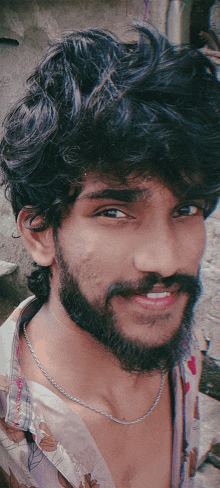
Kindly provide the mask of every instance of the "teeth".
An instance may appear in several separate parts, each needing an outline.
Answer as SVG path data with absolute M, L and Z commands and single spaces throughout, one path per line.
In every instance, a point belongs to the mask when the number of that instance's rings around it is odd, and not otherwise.
M 166 292 L 156 293 L 151 292 L 151 293 L 146 294 L 146 298 L 147 297 L 154 299 L 159 298 L 164 298 L 170 296 L 171 294 L 170 292 Z

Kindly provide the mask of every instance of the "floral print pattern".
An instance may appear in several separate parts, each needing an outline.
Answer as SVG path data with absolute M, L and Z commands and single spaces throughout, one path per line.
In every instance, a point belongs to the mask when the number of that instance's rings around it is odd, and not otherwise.
M 47 426 L 44 422 L 41 422 L 39 426 L 40 429 L 44 431 L 44 435 L 39 444 L 39 446 L 42 450 L 52 452 L 50 451 L 55 451 L 57 448 L 57 442 L 55 438 L 52 434 Z
M 83 481 L 80 482 L 79 487 L 80 488 L 99 488 L 100 486 L 95 479 L 91 479 L 91 474 L 89 473 L 87 474 L 85 474 L 83 478 Z M 60 484 L 65 488 L 76 488 L 75 485 L 73 485 L 70 483 L 68 481 L 59 471 L 58 473 L 58 479 Z
M 22 375 L 18 360 L 19 346 L 19 320 L 31 319 L 39 308 L 37 301 L 29 297 L 0 328 L 0 357 L 4 357 L 7 365 L 2 360 L 0 369 L 0 488 L 60 488 L 115 488 L 111 474 L 91 435 L 79 416 L 51 391 L 36 383 L 26 381 Z M 195 339 L 192 343 L 190 356 L 171 372 L 170 378 L 174 401 L 174 412 L 171 487 L 176 488 L 193 488 L 198 452 L 199 414 L 197 393 L 200 374 L 200 353 Z M 4 356 L 8 350 L 8 357 Z
M 69 482 L 58 470 L 58 479 L 61 486 L 65 488 L 76 488 L 75 486 L 70 483 Z
M 0 418 L 0 423 L 1 431 L 2 429 L 10 440 L 16 443 L 20 443 L 24 438 L 25 440 L 25 435 L 23 431 L 22 430 L 9 425 L 6 423 L 4 418 L 2 418 L 1 420 Z
M 195 356 L 191 356 L 191 358 L 192 359 L 188 360 L 187 364 L 192 374 L 192 375 L 196 375 L 196 360 Z
M 0 466 L 0 487 L 3 488 L 28 488 L 27 485 L 21 484 L 19 484 L 19 483 L 15 477 L 11 469 L 9 467 L 9 476 Z M 33 486 L 29 487 L 32 488 L 36 488 Z
M 189 477 L 194 477 L 196 473 L 196 469 L 198 454 L 198 449 L 196 448 L 192 448 L 194 449 L 190 452 L 189 467 Z
M 84 479 L 83 484 L 81 481 L 79 487 L 80 488 L 99 488 L 100 486 L 101 485 L 97 484 L 97 482 L 96 480 L 92 480 L 91 478 L 91 474 L 90 473 L 86 475 L 84 475 Z
M 199 399 L 197 395 L 194 406 L 194 418 L 198 420 L 200 419 L 199 408 Z

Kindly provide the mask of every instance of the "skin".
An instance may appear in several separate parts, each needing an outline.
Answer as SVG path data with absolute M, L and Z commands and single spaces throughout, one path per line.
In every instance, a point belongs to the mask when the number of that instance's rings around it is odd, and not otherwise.
M 101 303 L 110 284 L 120 280 L 131 280 L 135 282 L 152 272 L 158 273 L 162 277 L 172 276 L 175 272 L 197 276 L 199 264 L 204 249 L 205 237 L 202 213 L 194 204 L 191 208 L 191 215 L 179 216 L 177 208 L 179 203 L 169 190 L 158 183 L 141 182 L 136 179 L 132 184 L 133 189 L 137 183 L 139 188 L 144 193 L 137 196 L 137 202 L 116 202 L 111 199 L 94 198 L 93 192 L 98 192 L 107 186 L 101 182 L 92 179 L 87 181 L 86 185 L 58 234 L 59 243 L 64 252 L 64 258 L 74 272 L 81 290 L 88 300 L 93 303 L 97 300 Z M 133 298 L 129 300 L 119 297 L 113 298 L 112 305 L 116 318 L 116 322 L 121 331 L 130 337 L 152 344 L 161 343 L 166 339 L 170 338 L 179 325 L 183 310 L 188 297 L 179 295 L 169 307 L 162 301 L 146 300 Z M 165 291 L 165 287 L 157 284 L 153 291 Z M 151 319 L 156 320 L 157 328 L 152 327 Z M 204 202 L 191 202 L 201 205 Z M 170 316 L 166 318 L 168 311 Z
M 78 282 L 81 291 L 92 304 L 98 300 L 102 305 L 108 286 L 119 280 L 136 282 L 151 273 L 156 273 L 162 278 L 171 276 L 175 273 L 197 275 L 205 243 L 204 220 L 201 207 L 205 202 L 194 200 L 180 202 L 162 182 L 131 178 L 124 187 L 114 181 L 103 181 L 92 175 L 86 178 L 81 192 L 58 232 L 58 240 L 65 259 Z M 59 300 L 59 267 L 57 262 L 52 228 L 37 234 L 24 225 L 26 214 L 24 209 L 19 216 L 18 224 L 25 244 L 39 264 L 50 265 L 52 273 L 50 300 L 27 325 L 27 333 L 34 349 L 45 369 L 68 393 L 121 419 L 131 420 L 141 416 L 152 406 L 160 386 L 161 374 L 131 374 L 122 370 L 118 361 L 89 335 L 72 322 Z M 29 379 L 41 383 L 63 399 L 70 407 L 77 411 L 91 432 L 110 470 L 117 488 L 132 487 L 168 488 L 170 477 L 172 426 L 168 375 L 166 375 L 163 392 L 158 405 L 145 421 L 123 429 L 107 419 L 70 401 L 51 385 L 38 368 L 22 335 L 21 337 L 20 363 L 25 376 Z M 139 340 L 151 346 L 162 343 L 171 338 L 179 326 L 188 295 L 183 293 L 177 294 L 175 288 L 166 291 L 169 297 L 132 297 L 128 299 L 114 297 L 111 304 L 116 318 L 116 325 L 127 337 Z M 100 198 L 100 192 L 109 189 L 135 189 L 136 197 L 135 201 L 121 201 L 110 198 Z M 166 289 L 158 283 L 152 292 L 163 293 Z M 161 467 L 158 473 L 158 461 Z

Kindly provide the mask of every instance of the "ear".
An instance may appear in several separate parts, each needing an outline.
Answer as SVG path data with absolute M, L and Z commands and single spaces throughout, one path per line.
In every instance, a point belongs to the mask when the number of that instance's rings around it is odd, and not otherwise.
M 55 248 L 53 235 L 53 231 L 52 227 L 48 227 L 46 230 L 37 232 L 33 230 L 41 221 L 41 216 L 35 218 L 30 227 L 30 211 L 26 208 L 24 208 L 20 211 L 17 222 L 20 234 L 23 242 L 26 248 L 32 256 L 35 262 L 40 265 L 45 266 L 49 266 L 53 263 L 55 256 Z

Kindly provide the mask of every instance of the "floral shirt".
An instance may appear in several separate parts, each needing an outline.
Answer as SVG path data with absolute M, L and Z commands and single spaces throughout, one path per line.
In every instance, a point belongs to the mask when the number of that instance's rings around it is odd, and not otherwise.
M 19 329 L 23 323 L 29 321 L 39 309 L 38 301 L 32 297 L 24 301 L 0 328 L 0 487 L 21 488 L 72 488 L 115 488 L 111 474 L 94 440 L 79 415 L 55 394 L 43 386 L 31 381 L 26 381 L 21 371 L 18 359 L 19 353 Z M 190 354 L 181 365 L 174 368 L 170 375 L 170 385 L 173 408 L 173 432 L 171 488 L 193 488 L 198 450 L 199 434 L 199 419 L 197 391 L 201 365 L 199 348 L 195 336 L 191 346 Z

